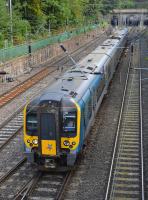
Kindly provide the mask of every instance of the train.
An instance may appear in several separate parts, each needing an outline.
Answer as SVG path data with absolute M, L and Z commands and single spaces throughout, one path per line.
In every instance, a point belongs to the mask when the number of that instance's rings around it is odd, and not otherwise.
M 148 26 L 148 16 L 146 16 L 143 23 L 145 25 L 143 26 Z
M 90 133 L 90 130 L 93 124 L 96 114 L 107 91 L 111 80 L 112 79 L 120 58 L 127 41 L 128 29 L 124 27 L 124 29 L 115 30 L 113 34 L 99 46 L 83 59 L 75 66 L 71 67 L 68 71 L 64 72 L 62 76 L 51 85 L 39 96 L 28 103 L 26 105 L 24 109 L 24 122 L 23 139 L 24 153 L 27 158 L 28 162 L 33 163 L 41 170 L 67 170 L 72 168 L 75 164 L 78 157 L 81 153 L 86 144 L 87 139 Z
M 118 17 L 114 15 L 111 19 L 111 24 L 114 28 L 114 26 L 118 26 Z

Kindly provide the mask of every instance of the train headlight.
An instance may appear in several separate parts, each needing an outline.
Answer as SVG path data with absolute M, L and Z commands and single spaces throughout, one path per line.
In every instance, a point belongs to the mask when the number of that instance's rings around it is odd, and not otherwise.
M 27 140 L 27 143 L 30 143 L 30 140 Z
M 70 144 L 68 140 L 66 140 L 62 143 L 66 146 L 69 146 Z
M 31 142 L 35 145 L 39 144 L 38 143 L 38 141 L 39 140 L 35 139 Z
M 76 142 L 72 142 L 72 145 L 76 145 Z

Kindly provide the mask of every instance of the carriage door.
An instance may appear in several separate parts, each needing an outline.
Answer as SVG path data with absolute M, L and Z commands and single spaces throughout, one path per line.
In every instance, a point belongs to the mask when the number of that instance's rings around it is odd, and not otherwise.
M 57 155 L 57 139 L 56 141 L 57 135 L 57 131 L 56 124 L 57 122 L 56 117 L 56 113 L 41 112 L 40 115 L 40 142 L 41 154 L 44 156 L 53 156 Z

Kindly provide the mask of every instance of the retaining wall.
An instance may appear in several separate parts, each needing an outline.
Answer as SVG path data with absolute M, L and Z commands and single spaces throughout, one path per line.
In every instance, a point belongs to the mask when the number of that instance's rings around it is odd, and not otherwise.
M 64 53 L 59 46 L 59 43 L 55 43 L 57 44 L 49 45 L 48 47 L 41 49 L 30 55 L 28 55 L 14 59 L 5 63 L 1 65 L 1 71 L 6 71 L 9 75 L 10 76 L 14 78 L 15 77 L 19 76 L 28 71 L 32 68 L 34 68 L 40 65 L 41 64 L 43 64 L 48 61 L 50 62 L 51 61 L 58 56 L 62 56 Z M 99 29 L 95 29 L 95 30 L 86 33 L 72 38 L 68 40 L 63 42 L 63 44 L 69 52 L 71 52 L 77 49 L 82 45 L 90 41 L 95 37 L 98 36 L 104 32 L 104 31 Z

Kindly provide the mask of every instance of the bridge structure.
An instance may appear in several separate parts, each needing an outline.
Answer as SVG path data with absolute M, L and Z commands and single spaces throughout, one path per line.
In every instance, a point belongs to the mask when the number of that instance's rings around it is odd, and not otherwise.
M 127 21 L 131 18 L 136 19 L 140 21 L 140 25 L 143 25 L 144 20 L 147 19 L 148 19 L 148 9 L 115 9 L 114 11 L 113 9 L 112 16 L 116 16 L 118 19 L 119 26 L 120 25 L 125 25 Z

